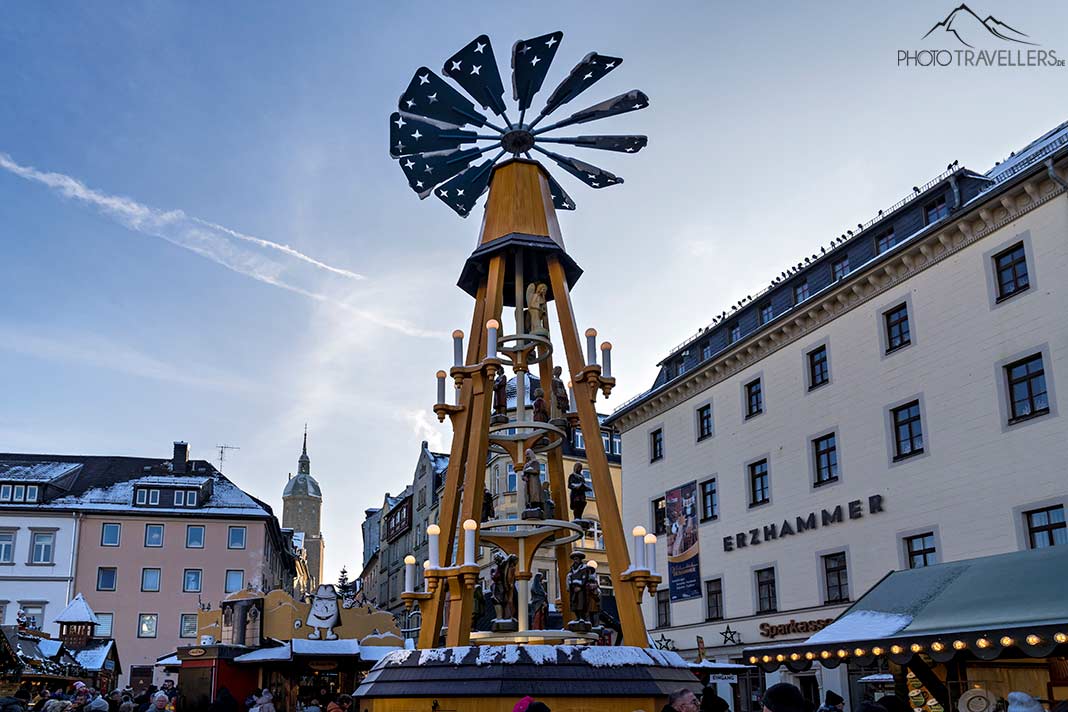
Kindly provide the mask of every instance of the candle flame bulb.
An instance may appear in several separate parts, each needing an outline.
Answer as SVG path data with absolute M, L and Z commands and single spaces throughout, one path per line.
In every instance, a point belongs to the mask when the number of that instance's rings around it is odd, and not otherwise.
M 416 559 L 413 555 L 409 554 L 404 559 L 404 563 L 407 565 L 413 565 L 416 563 Z
M 632 530 L 632 535 L 636 537 L 645 537 L 646 533 L 646 529 L 640 525 L 636 525 Z
M 587 365 L 597 365 L 597 355 L 596 342 L 597 330 L 591 327 L 587 329 L 585 333 L 587 341 L 587 358 L 588 360 Z
M 463 522 L 463 529 L 466 531 L 475 531 L 478 527 L 477 523 L 472 519 L 468 519 Z
M 487 321 L 486 326 L 489 329 L 495 329 L 499 328 L 499 322 L 495 319 L 491 319 Z
M 440 535 L 440 527 L 436 524 L 430 524 L 427 528 L 427 534 L 430 536 L 436 536 Z
M 644 542 L 647 544 L 657 544 L 657 539 L 656 535 L 652 533 L 649 533 L 644 536 Z

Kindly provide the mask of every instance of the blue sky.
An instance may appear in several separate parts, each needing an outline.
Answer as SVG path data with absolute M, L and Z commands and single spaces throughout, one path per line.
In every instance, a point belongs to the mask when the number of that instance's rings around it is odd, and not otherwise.
M 234 443 L 225 470 L 240 485 L 277 506 L 287 473 L 295 469 L 304 421 L 309 423 L 312 467 L 326 494 L 327 575 L 359 569 L 361 513 L 409 482 L 422 438 L 447 447 L 449 433 L 430 418 L 435 371 L 449 363 L 448 331 L 469 324 L 471 299 L 453 285 L 478 233 L 477 217 L 462 221 L 433 198 L 420 204 L 387 154 L 387 118 L 417 65 L 436 66 L 480 32 L 490 34 L 503 67 L 513 40 L 562 29 L 565 36 L 546 87 L 589 50 L 620 54 L 625 64 L 575 103 L 575 109 L 635 87 L 651 95 L 651 109 L 603 122 L 598 131 L 649 134 L 650 146 L 638 156 L 580 155 L 627 178 L 625 185 L 595 192 L 561 176 L 580 209 L 560 219 L 570 252 L 587 271 L 573 295 L 580 321 L 612 340 L 619 386 L 607 408 L 650 385 L 658 359 L 724 308 L 957 160 L 980 171 L 1067 118 L 1068 69 L 920 69 L 896 67 L 896 50 L 943 46 L 920 37 L 956 3 L 492 3 L 161 3 L 10 3 L 0 32 L 0 332 L 0 451 L 167 456 L 173 439 L 188 439 L 194 456 L 215 459 L 214 444 Z M 977 1 L 974 10 L 1000 18 L 1068 58 L 1068 4 Z

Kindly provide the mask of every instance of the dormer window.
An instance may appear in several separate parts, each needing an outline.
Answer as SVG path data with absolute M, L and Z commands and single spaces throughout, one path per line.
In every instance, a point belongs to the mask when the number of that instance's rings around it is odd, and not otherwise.
M 148 504 L 154 506 L 159 505 L 160 497 L 160 490 L 156 489 L 150 489 L 148 492 Z
M 174 493 L 174 506 L 178 507 L 185 506 L 185 492 L 182 490 L 176 490 Z
M 26 502 L 36 502 L 38 498 L 38 494 L 39 490 L 37 485 L 28 485 L 26 488 Z
M 191 490 L 186 493 L 186 506 L 191 507 L 197 506 L 197 491 Z
M 13 501 L 17 502 L 21 502 L 25 501 L 25 485 L 15 485 L 13 489 Z
M 145 505 L 147 502 L 147 490 L 143 489 L 138 489 L 136 492 L 136 496 L 135 503 L 138 505 Z
M 0 485 L 0 502 L 7 502 L 11 501 L 12 491 L 12 486 L 7 483 Z

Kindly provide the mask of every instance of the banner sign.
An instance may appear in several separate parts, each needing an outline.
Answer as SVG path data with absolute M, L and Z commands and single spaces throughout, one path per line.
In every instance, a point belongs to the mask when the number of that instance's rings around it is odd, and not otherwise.
M 697 503 L 697 483 L 694 481 L 668 491 L 665 494 L 669 585 L 671 602 L 701 597 Z

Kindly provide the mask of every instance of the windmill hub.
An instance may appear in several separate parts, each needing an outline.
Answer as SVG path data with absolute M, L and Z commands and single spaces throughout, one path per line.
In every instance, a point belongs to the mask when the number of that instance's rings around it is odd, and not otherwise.
M 533 134 L 529 131 L 524 129 L 517 129 L 506 132 L 501 139 L 501 146 L 506 151 L 517 155 L 523 153 L 528 152 L 533 148 L 535 141 Z

